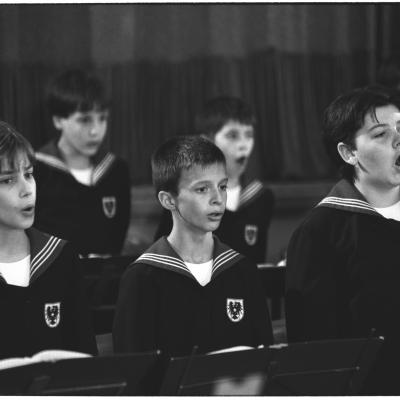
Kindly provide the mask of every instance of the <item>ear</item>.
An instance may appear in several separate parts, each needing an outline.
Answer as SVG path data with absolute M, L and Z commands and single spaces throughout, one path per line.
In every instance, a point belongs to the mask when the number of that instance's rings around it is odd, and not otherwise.
M 63 118 L 58 116 L 53 116 L 52 119 L 54 125 L 56 129 L 61 130 L 62 130 L 63 126 Z
M 158 198 L 162 206 L 166 209 L 171 211 L 176 209 L 175 204 L 175 200 L 173 196 L 170 192 L 164 191 L 160 191 L 158 194 Z
M 338 143 L 337 148 L 338 152 L 344 161 L 349 164 L 354 166 L 356 165 L 358 161 L 357 156 L 354 149 L 350 146 L 342 142 Z

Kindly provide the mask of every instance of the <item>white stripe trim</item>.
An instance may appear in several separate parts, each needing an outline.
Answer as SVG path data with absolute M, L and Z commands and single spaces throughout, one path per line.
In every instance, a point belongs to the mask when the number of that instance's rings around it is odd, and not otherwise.
M 244 190 L 240 197 L 240 203 L 244 203 L 245 202 L 254 196 L 262 187 L 262 183 L 258 181 L 252 184 Z
M 39 152 L 38 151 L 35 155 L 36 159 L 43 162 L 44 163 L 54 167 L 61 170 L 68 172 L 70 172 L 68 168 L 65 163 L 61 161 L 57 158 L 53 156 L 49 155 Z
M 92 180 L 93 184 L 97 183 L 99 179 L 103 176 L 104 173 L 115 159 L 115 156 L 109 153 L 95 169 L 93 173 L 93 177 Z
M 227 257 L 224 261 L 221 261 L 218 265 L 214 265 L 213 271 L 212 272 L 213 274 L 220 268 L 229 261 L 236 257 L 238 253 L 234 253 L 230 255 L 228 259 Z
M 190 273 L 189 269 L 186 266 L 183 261 L 180 260 L 174 257 L 166 256 L 162 256 L 158 254 L 150 253 L 146 253 L 141 256 L 134 262 L 137 262 L 143 260 L 154 261 L 163 264 L 171 266 L 182 269 Z
M 226 262 L 230 260 L 238 254 L 237 252 L 231 249 L 230 249 L 221 254 L 214 260 L 213 267 L 213 272 L 218 269 L 221 265 L 225 264 Z
M 33 276 L 34 274 L 45 261 L 50 257 L 54 250 L 58 245 L 61 241 L 61 239 L 53 236 L 52 235 L 44 247 L 42 249 L 34 258 L 31 263 L 31 267 L 30 276 Z
M 324 199 L 317 205 L 324 204 L 330 204 L 337 205 L 345 207 L 350 207 L 368 210 L 376 212 L 377 211 L 366 202 L 361 200 L 351 199 L 345 199 L 334 197 L 328 197 Z

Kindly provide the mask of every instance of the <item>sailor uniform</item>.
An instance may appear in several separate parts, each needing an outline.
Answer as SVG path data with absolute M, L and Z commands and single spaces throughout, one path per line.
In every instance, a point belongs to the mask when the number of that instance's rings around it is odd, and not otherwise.
M 81 254 L 86 255 L 90 253 L 107 254 L 119 254 L 122 248 L 130 219 L 130 185 L 128 168 L 125 162 L 109 153 L 96 156 L 93 160 L 95 166 L 93 170 L 90 186 L 79 183 L 63 160 L 55 142 L 51 142 L 36 153 L 37 163 L 34 174 L 37 184 L 37 196 L 35 226 L 39 229 L 72 242 Z
M 6 284 L 4 279 L 0 281 L 0 312 L 1 318 L 0 341 L 0 358 L 5 358 L 23 356 L 30 356 L 39 351 L 46 349 L 61 349 L 96 354 L 97 349 L 82 289 L 77 254 L 71 249 L 71 245 L 57 237 L 51 236 L 31 228 L 26 231 L 30 242 L 31 257 L 29 286 L 25 287 Z
M 253 346 L 272 344 L 272 330 L 266 301 L 258 285 L 256 265 L 214 237 L 214 248 L 212 278 L 207 285 L 201 286 L 190 272 L 183 261 L 172 248 L 164 235 L 155 243 L 126 270 L 121 280 L 113 330 L 114 350 L 118 352 L 134 352 L 158 349 L 169 355 L 179 356 L 190 354 L 194 345 L 198 345 L 198 352 L 202 353 L 222 348 L 242 345 Z
M 386 219 L 377 212 L 354 186 L 346 180 L 342 180 L 332 189 L 331 193 L 318 204 L 294 233 L 289 244 L 287 256 L 286 289 L 286 314 L 287 332 L 289 341 L 298 341 L 369 336 L 372 328 L 376 329 L 376 334 L 385 337 L 385 344 L 373 375 L 368 381 L 369 386 L 367 390 L 369 394 L 400 394 L 397 373 L 400 350 L 399 340 L 400 336 L 400 270 L 399 251 L 400 223 L 392 219 Z
M 223 242 L 238 252 L 246 256 L 256 263 L 265 262 L 268 236 L 268 230 L 272 216 L 274 204 L 274 197 L 273 192 L 259 181 L 255 180 L 248 185 L 241 191 L 238 209 L 234 211 L 226 209 L 218 229 L 213 233 Z M 156 239 L 169 234 L 172 228 L 172 219 L 170 211 L 164 209 L 155 237 Z

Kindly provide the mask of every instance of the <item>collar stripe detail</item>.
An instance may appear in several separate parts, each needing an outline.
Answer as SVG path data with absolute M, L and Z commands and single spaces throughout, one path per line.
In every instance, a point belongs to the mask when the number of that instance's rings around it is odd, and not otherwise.
M 39 152 L 38 151 L 35 155 L 37 160 L 38 160 L 46 164 L 63 171 L 68 173 L 70 172 L 66 164 L 57 158 L 53 156 Z
M 183 269 L 188 272 L 190 272 L 184 263 L 184 262 L 174 257 L 156 254 L 154 253 L 145 253 L 136 260 L 135 262 L 143 261 L 147 260 L 148 261 L 159 262 L 157 263 L 168 265 L 176 268 Z
M 350 207 L 362 209 L 371 211 L 375 212 L 377 211 L 366 202 L 361 200 L 353 199 L 344 199 L 330 196 L 323 199 L 318 205 L 326 204 L 330 204 L 345 207 Z
M 219 268 L 227 262 L 236 257 L 239 253 L 231 249 L 226 251 L 225 252 L 220 254 L 214 261 L 213 265 L 212 272 L 213 273 Z
M 245 189 L 241 194 L 239 203 L 242 204 L 248 201 L 249 200 L 262 189 L 263 185 L 260 181 L 255 181 L 245 188 Z
M 112 164 L 115 158 L 114 154 L 108 153 L 106 156 L 94 170 L 92 180 L 93 184 L 96 184 L 101 178 L 110 165 Z
M 52 254 L 55 249 L 61 241 L 61 239 L 54 236 L 51 236 L 45 245 L 40 252 L 36 254 L 31 263 L 31 267 L 30 276 L 32 277 L 34 274 L 40 267 Z

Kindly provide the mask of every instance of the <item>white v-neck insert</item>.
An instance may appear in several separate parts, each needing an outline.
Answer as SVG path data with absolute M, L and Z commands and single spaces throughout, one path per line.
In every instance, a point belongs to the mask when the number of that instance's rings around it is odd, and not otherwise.
M 189 270 L 202 287 L 209 283 L 211 279 L 212 271 L 213 260 L 210 260 L 210 261 L 203 263 L 198 264 L 185 262 L 185 264 Z
M 393 219 L 399 221 L 400 221 L 400 201 L 391 206 L 382 208 L 375 208 L 375 210 L 383 216 L 388 219 Z
M 16 286 L 26 287 L 29 286 L 30 270 L 30 254 L 28 256 L 19 261 L 7 263 L 0 263 L 0 273 L 8 284 Z

